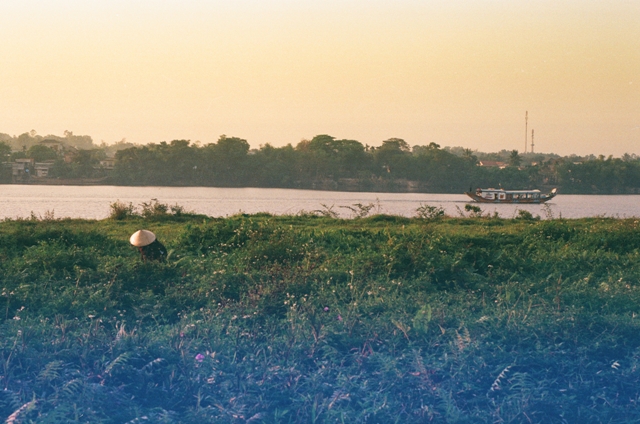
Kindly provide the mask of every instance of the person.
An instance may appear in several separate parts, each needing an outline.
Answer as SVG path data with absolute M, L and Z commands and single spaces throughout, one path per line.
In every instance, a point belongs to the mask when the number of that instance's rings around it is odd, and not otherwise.
M 167 251 L 164 245 L 158 241 L 154 233 L 147 230 L 138 230 L 130 238 L 130 242 L 133 246 L 137 247 L 141 255 L 141 259 L 146 262 L 147 260 L 156 261 L 166 261 Z

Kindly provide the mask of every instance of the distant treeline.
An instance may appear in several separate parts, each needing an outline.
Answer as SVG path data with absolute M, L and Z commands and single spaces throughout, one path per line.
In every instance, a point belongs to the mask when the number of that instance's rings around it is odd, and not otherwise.
M 500 187 L 516 189 L 558 187 L 561 193 L 606 194 L 640 193 L 640 158 L 634 154 L 618 158 L 599 156 L 580 157 L 576 156 L 562 157 L 552 154 L 519 153 L 514 150 L 495 153 L 483 153 L 458 147 L 444 149 L 434 143 L 424 146 L 411 146 L 403 139 L 393 138 L 383 141 L 381 146 L 371 147 L 354 140 L 340 139 L 327 135 L 320 135 L 292 146 L 274 147 L 268 144 L 253 150 L 245 139 L 222 135 L 217 142 L 203 145 L 185 140 L 178 140 L 137 146 L 123 141 L 114 145 L 92 146 L 92 150 L 70 156 L 71 160 L 61 161 L 59 152 L 48 151 L 48 147 L 35 143 L 10 156 L 49 158 L 58 161 L 49 175 L 60 178 L 91 178 L 107 176 L 105 182 L 120 185 L 204 186 L 229 187 L 265 187 L 338 190 L 460 193 L 474 187 Z M 96 164 L 115 152 L 114 169 L 107 173 Z M 5 156 L 10 155 L 9 145 L 5 143 Z
M 267 144 L 253 151 L 245 139 L 222 136 L 217 142 L 203 146 L 194 145 L 184 140 L 175 140 L 170 143 L 151 144 L 117 151 L 113 183 L 124 185 L 192 185 L 234 187 L 266 187 L 377 191 L 405 191 L 459 193 L 474 187 L 536 188 L 557 187 L 564 193 L 640 193 L 640 158 L 626 154 L 623 158 L 563 158 L 553 155 L 520 154 L 516 151 L 490 155 L 477 153 L 467 149 L 444 149 L 435 143 L 411 148 L 404 140 L 395 138 L 383 141 L 381 147 L 370 147 L 354 140 L 337 139 L 328 135 L 318 135 L 312 139 L 277 148 Z M 503 161 L 505 166 L 478 166 L 482 162 Z

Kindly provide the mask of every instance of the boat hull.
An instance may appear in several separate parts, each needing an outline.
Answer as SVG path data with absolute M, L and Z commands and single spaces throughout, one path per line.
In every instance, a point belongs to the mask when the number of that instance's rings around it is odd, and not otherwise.
M 481 203 L 506 204 L 542 204 L 554 198 L 557 194 L 555 189 L 547 194 L 540 193 L 536 190 L 537 193 L 531 192 L 531 194 L 535 194 L 535 197 L 527 197 L 522 195 L 527 193 L 526 192 L 520 191 L 515 192 L 501 191 L 491 189 L 483 193 L 492 193 L 494 197 L 490 198 L 484 197 L 480 194 L 484 192 L 465 192 L 465 194 L 475 201 Z

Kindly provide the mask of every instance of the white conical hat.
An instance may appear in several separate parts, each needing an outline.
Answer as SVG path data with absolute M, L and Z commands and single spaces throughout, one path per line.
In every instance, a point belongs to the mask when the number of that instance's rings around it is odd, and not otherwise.
M 146 246 L 152 243 L 156 240 L 156 236 L 153 232 L 146 230 L 139 230 L 133 234 L 130 238 L 130 242 L 133 246 L 140 247 Z

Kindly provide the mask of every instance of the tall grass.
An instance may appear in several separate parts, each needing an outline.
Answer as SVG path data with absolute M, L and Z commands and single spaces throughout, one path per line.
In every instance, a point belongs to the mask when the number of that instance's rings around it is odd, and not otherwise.
M 640 230 L 636 220 L 601 219 L 561 220 L 503 219 L 484 217 L 447 218 L 425 207 L 423 217 L 414 219 L 377 215 L 347 221 L 324 216 L 240 215 L 223 219 L 169 214 L 134 214 L 119 220 L 30 220 L 0 222 L 0 320 L 0 417 L 13 422 L 118 423 L 131 422 L 201 423 L 214 422 L 628 422 L 638 421 L 640 337 Z M 129 234 L 142 227 L 152 229 L 173 254 L 166 263 L 142 263 L 128 241 Z

